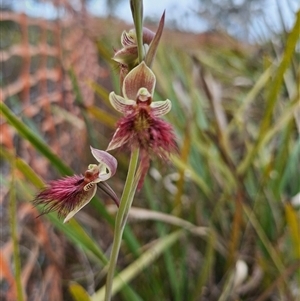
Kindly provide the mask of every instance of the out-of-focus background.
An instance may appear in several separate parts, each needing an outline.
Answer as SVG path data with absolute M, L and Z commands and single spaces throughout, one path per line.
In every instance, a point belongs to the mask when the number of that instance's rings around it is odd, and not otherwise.
M 300 230 L 299 222 L 300 194 L 299 30 L 300 26 L 299 2 L 294 0 L 152 1 L 144 0 L 145 25 L 155 31 L 161 15 L 166 8 L 166 25 L 153 69 L 157 78 L 155 100 L 170 98 L 173 108 L 166 118 L 173 125 L 177 138 L 179 151 L 167 166 L 154 159 L 142 190 L 136 196 L 125 233 L 118 266 L 122 281 L 117 279 L 114 300 L 196 300 L 297 300 L 300 296 Z M 29 203 L 47 181 L 66 175 L 83 173 L 89 163 L 95 163 L 89 152 L 89 145 L 102 149 L 106 148 L 113 134 L 118 115 L 109 104 L 108 93 L 119 90 L 118 65 L 110 60 L 115 50 L 120 48 L 120 34 L 133 27 L 129 1 L 105 0 L 2 0 L 0 15 L 1 155 L 0 244 L 0 300 L 54 300 L 102 300 L 107 261 L 113 238 L 113 225 L 116 209 L 110 199 L 101 193 L 66 226 L 53 214 L 36 218 L 40 213 Z M 126 173 L 129 154 L 123 150 L 113 152 L 119 162 L 118 173 L 108 182 L 120 196 Z

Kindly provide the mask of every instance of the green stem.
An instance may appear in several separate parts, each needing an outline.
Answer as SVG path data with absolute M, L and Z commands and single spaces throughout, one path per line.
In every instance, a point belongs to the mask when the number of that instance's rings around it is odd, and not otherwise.
M 109 266 L 106 283 L 105 301 L 110 301 L 111 299 L 112 287 L 115 270 L 118 256 L 122 240 L 122 237 L 129 211 L 132 201 L 136 187 L 135 183 L 136 179 L 135 175 L 139 156 L 139 149 L 135 149 L 137 150 L 132 151 L 129 165 L 127 177 L 124 188 L 120 203 L 120 206 L 116 218 L 115 226 L 114 237 L 111 255 L 110 257 Z
M 143 47 L 143 1 L 141 0 L 131 0 L 130 2 L 134 23 L 135 27 L 136 35 L 138 50 L 138 58 L 140 64 L 143 60 L 144 58 Z
M 17 294 L 17 300 L 19 301 L 23 301 L 24 299 L 22 284 L 21 279 L 21 266 L 19 246 L 17 228 L 17 216 L 16 218 L 17 212 L 16 202 L 15 183 L 15 166 L 16 164 L 14 159 L 12 166 L 12 171 L 11 173 L 12 175 L 10 191 L 9 208 L 9 214 L 11 235 L 13 243 L 13 257 L 15 273 L 15 277 Z

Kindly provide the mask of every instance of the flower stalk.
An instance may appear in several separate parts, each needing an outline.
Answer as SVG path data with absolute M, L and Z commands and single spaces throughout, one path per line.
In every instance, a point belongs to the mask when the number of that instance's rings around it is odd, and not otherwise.
M 142 62 L 144 58 L 143 47 L 143 37 L 142 39 L 143 31 L 143 1 L 141 0 L 130 0 L 130 4 L 133 18 L 135 27 L 137 43 L 138 51 L 138 62 L 140 63 Z
M 114 276 L 119 252 L 122 240 L 123 233 L 128 215 L 137 186 L 137 184 L 139 181 L 140 173 L 136 172 L 138 163 L 139 154 L 139 150 L 138 148 L 132 151 L 130 160 L 129 165 L 128 172 L 124 188 L 120 203 L 120 206 L 116 217 L 115 226 L 114 237 L 111 255 L 110 257 L 109 266 L 106 283 L 105 301 L 110 301 L 111 299 L 113 280 Z

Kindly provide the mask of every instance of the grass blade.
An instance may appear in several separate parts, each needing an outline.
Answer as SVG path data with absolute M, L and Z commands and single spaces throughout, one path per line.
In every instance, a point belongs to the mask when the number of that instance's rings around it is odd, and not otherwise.
M 74 282 L 69 285 L 69 290 L 72 296 L 75 301 L 91 301 L 91 300 L 88 294 L 84 288 L 80 285 L 78 283 L 74 283 Z
M 282 85 L 284 79 L 284 75 L 292 59 L 295 49 L 297 43 L 299 38 L 300 32 L 300 10 L 296 15 L 296 21 L 294 26 L 288 37 L 285 50 L 282 59 L 275 75 L 274 79 L 271 84 L 270 91 L 267 100 L 266 111 L 263 119 L 260 126 L 258 136 L 256 141 L 254 145 L 248 152 L 246 156 L 243 160 L 238 167 L 238 174 L 244 174 L 252 162 L 254 157 L 258 152 L 261 146 L 261 143 L 265 136 L 269 125 L 271 121 L 271 116 Z
M 59 157 L 55 155 L 45 142 L 38 136 L 28 127 L 19 120 L 14 114 L 4 103 L 0 103 L 0 111 L 6 119 L 18 132 L 22 136 L 32 144 L 40 153 L 44 155 L 59 172 L 63 174 L 70 175 L 72 174 L 72 170 L 61 161 Z
M 16 203 L 15 180 L 15 164 L 13 163 L 11 167 L 12 169 L 11 175 L 12 175 L 10 183 L 9 207 L 9 211 L 10 229 L 13 245 L 13 260 L 15 273 L 15 277 L 17 292 L 17 301 L 23 301 L 24 299 L 22 283 L 21 278 L 21 261 L 19 249 L 18 235 L 17 224 L 17 207 Z
M 154 262 L 164 251 L 172 246 L 182 236 L 184 232 L 182 230 L 169 234 L 169 235 L 159 239 L 155 244 L 155 245 L 146 251 L 135 261 L 114 278 L 112 290 L 112 296 L 119 292 L 126 283 L 128 283 L 148 266 Z M 103 300 L 105 292 L 105 287 L 103 287 L 95 293 L 92 297 L 92 301 L 96 301 Z

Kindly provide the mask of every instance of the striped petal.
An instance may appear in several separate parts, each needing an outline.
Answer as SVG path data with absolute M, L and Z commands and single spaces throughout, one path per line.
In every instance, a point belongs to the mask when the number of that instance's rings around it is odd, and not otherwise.
M 128 32 L 124 31 L 123 30 L 121 37 L 121 43 L 123 47 L 137 46 L 135 45 L 137 45 L 136 41 L 136 37 L 135 30 L 133 29 Z
M 168 113 L 171 109 L 172 105 L 171 106 L 171 101 L 168 99 L 164 101 L 160 101 L 152 102 L 150 106 L 151 106 L 151 112 L 155 117 L 159 117 L 164 115 Z
M 136 102 L 132 100 L 128 99 L 124 99 L 124 98 L 118 95 L 117 95 L 113 92 L 112 91 L 109 95 L 109 99 L 111 104 L 114 108 L 116 110 L 125 115 L 132 112 L 134 108 L 132 107 L 136 105 Z
M 136 100 L 137 95 L 140 88 L 145 88 L 149 91 L 151 95 L 153 95 L 155 87 L 156 82 L 156 78 L 154 74 L 148 66 L 143 62 L 129 72 L 124 79 L 123 86 L 123 94 L 126 99 Z
M 126 143 L 129 139 L 130 138 L 129 135 L 127 135 L 120 137 L 120 130 L 121 129 L 117 128 L 106 150 L 108 151 L 113 150 L 120 147 Z
M 129 47 L 135 45 L 135 46 L 137 45 L 136 40 L 136 34 L 134 29 L 132 29 L 128 32 L 124 31 L 123 32 L 121 36 L 121 43 L 123 47 Z M 149 29 L 144 27 L 143 30 L 143 44 L 147 44 L 149 45 L 153 39 L 155 35 L 155 33 Z
M 92 154 L 94 157 L 99 163 L 99 170 L 100 168 L 99 177 L 100 181 L 104 181 L 108 179 L 114 175 L 116 171 L 117 167 L 117 160 L 111 155 L 105 151 L 99 150 L 92 147 L 90 147 L 91 149 Z

